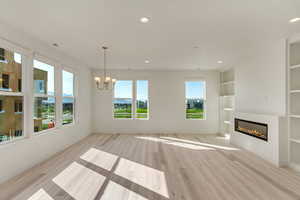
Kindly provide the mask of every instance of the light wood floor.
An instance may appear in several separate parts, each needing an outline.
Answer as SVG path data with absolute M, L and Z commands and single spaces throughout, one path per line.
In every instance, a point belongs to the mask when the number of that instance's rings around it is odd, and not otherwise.
M 95 200 L 180 200 L 213 200 L 217 199 L 232 200 L 281 200 L 300 199 L 300 177 L 288 170 L 277 168 L 249 152 L 232 147 L 224 138 L 213 136 L 177 135 L 92 135 L 51 158 L 47 161 L 5 183 L 0 186 L 0 200 L 12 199 L 17 200 Z

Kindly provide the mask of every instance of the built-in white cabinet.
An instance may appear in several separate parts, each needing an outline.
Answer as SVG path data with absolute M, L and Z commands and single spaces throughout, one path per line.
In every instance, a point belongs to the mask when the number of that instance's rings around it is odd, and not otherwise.
M 289 143 L 289 163 L 290 167 L 300 171 L 300 39 L 298 40 L 290 40 L 288 43 L 288 63 L 287 67 L 288 77 L 288 121 Z
M 220 111 L 220 133 L 224 136 L 229 136 L 232 134 L 233 130 L 233 122 L 234 104 L 235 84 L 235 80 L 234 69 L 229 69 L 231 70 L 227 70 L 220 73 Z

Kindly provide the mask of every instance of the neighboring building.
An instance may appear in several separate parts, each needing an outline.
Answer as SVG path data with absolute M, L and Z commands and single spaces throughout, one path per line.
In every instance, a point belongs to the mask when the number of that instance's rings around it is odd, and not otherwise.
M 0 141 L 5 140 L 12 137 L 22 136 L 23 132 L 23 97 L 13 96 L 0 96 Z M 21 62 L 19 59 L 18 63 L 15 59 L 15 55 L 13 52 L 7 51 L 1 48 L 0 49 L 0 91 L 17 92 L 21 92 L 22 84 L 22 73 Z M 3 122 L 6 118 L 5 123 Z
M 40 69 L 34 68 L 34 93 L 37 94 L 47 94 L 48 90 L 47 86 L 48 78 L 48 72 Z M 35 104 L 37 104 L 38 105 L 34 106 L 35 110 L 34 111 L 34 131 L 37 132 L 43 130 L 43 117 L 42 112 L 43 114 L 43 110 L 46 107 L 43 102 L 47 101 L 47 98 L 35 98 Z
M 7 140 L 13 137 L 23 136 L 23 97 L 15 96 L 0 96 L 0 141 Z M 22 74 L 21 55 L 8 51 L 4 49 L 0 48 L 0 91 L 11 92 L 22 92 Z M 47 71 L 42 70 L 34 68 L 34 92 L 38 94 L 47 94 Z M 35 116 L 34 121 L 34 129 L 42 130 L 42 111 L 41 106 L 37 106 L 37 110 L 34 111 Z M 42 105 L 42 98 L 38 99 L 38 103 Z

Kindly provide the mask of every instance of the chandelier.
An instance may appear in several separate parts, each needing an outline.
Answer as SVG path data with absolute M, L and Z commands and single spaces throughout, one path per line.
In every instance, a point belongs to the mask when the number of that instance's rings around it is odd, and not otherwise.
M 103 49 L 104 57 L 104 72 L 102 77 L 96 76 L 94 79 L 96 84 L 96 88 L 100 90 L 107 91 L 111 90 L 113 89 L 115 84 L 117 80 L 107 75 L 106 66 L 106 50 L 109 48 L 105 46 L 103 46 L 102 49 Z

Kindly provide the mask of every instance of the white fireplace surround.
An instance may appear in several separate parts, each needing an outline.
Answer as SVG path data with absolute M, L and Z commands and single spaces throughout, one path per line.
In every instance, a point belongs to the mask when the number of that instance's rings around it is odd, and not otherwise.
M 235 145 L 245 149 L 253 153 L 270 162 L 279 167 L 282 166 L 286 166 L 288 162 L 288 155 L 287 151 L 288 143 L 288 133 L 284 131 L 286 126 L 286 118 L 281 116 L 260 114 L 244 113 L 240 113 L 236 112 L 233 117 L 241 119 L 255 122 L 268 124 L 268 141 L 264 141 L 260 139 L 238 132 L 234 131 L 230 139 L 230 142 Z

